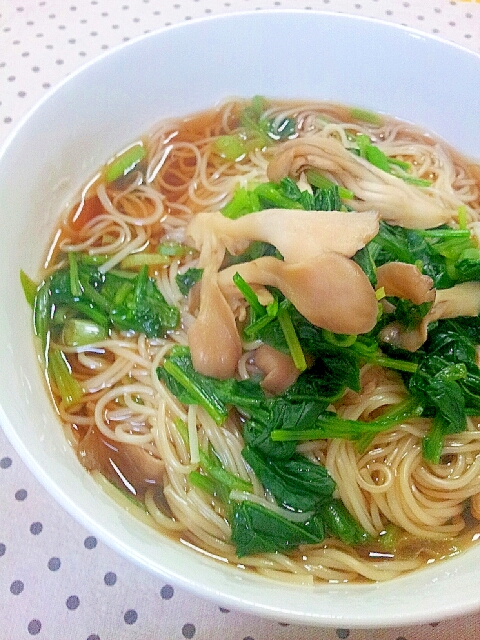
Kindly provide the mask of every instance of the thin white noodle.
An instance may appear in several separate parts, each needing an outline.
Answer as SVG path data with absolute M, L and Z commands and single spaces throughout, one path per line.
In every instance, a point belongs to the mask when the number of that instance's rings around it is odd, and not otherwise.
M 93 428 L 109 441 L 137 446 L 161 462 L 165 512 L 156 503 L 154 489 L 146 489 L 143 520 L 226 562 L 238 565 L 222 500 L 190 484 L 189 473 L 199 469 L 199 447 L 208 454 L 213 451 L 227 471 L 252 484 L 252 492 L 232 492 L 231 499 L 252 501 L 281 515 L 286 515 L 243 458 L 242 418 L 231 416 L 220 428 L 202 407 L 184 406 L 159 379 L 156 371 L 175 344 L 188 345 L 188 331 L 195 319 L 196 307 L 182 296 L 175 277 L 200 264 L 194 253 L 150 273 L 167 302 L 180 308 L 181 326 L 177 331 L 158 339 L 113 332 L 110 339 L 82 347 L 60 347 L 73 362 L 86 396 L 78 405 L 67 407 L 58 402 L 60 417 L 71 429 L 69 439 L 75 447 L 85 431 Z M 254 184 L 268 181 L 267 167 L 279 146 L 254 149 L 237 162 L 223 161 L 211 146 L 216 135 L 234 133 L 237 114 L 245 102 L 232 99 L 221 104 L 189 141 L 175 142 L 181 121 L 164 121 L 153 131 L 148 142 L 148 166 L 144 183 L 140 172 L 135 173 L 125 188 L 95 182 L 90 191 L 98 197 L 102 211 L 70 238 L 65 236 L 59 250 L 109 256 L 99 269 L 104 274 L 118 266 L 131 253 L 154 250 L 160 240 L 186 243 L 186 226 L 196 211 L 221 209 L 238 186 L 249 189 Z M 471 516 L 480 518 L 480 429 L 476 420 L 469 419 L 467 431 L 447 437 L 440 465 L 425 464 L 421 454 L 421 441 L 431 426 L 428 418 L 411 420 L 375 437 L 364 453 L 348 440 L 331 439 L 301 443 L 296 449 L 310 460 L 325 465 L 337 483 L 336 495 L 373 539 L 390 523 L 400 527 L 413 546 L 417 535 L 435 559 L 435 544 L 444 544 L 446 538 L 466 535 L 464 512 L 467 500 L 471 499 Z M 295 104 L 278 101 L 264 115 L 279 125 L 288 117 L 296 118 L 296 135 L 300 141 L 333 138 L 349 151 L 356 149 L 355 134 L 366 134 L 383 152 L 410 164 L 409 175 L 431 182 L 421 190 L 422 197 L 454 211 L 463 204 L 470 230 L 480 239 L 480 188 L 465 162 L 442 143 L 401 122 L 386 118 L 370 122 L 353 121 L 348 108 L 329 103 L 320 106 L 310 101 Z M 329 538 L 316 545 L 307 545 L 290 554 L 262 554 L 241 558 L 241 566 L 278 580 L 311 584 L 321 581 L 386 580 L 421 567 L 426 561 L 415 554 L 406 560 L 400 551 L 397 556 L 379 561 L 364 556 Z M 330 409 L 347 419 L 370 420 L 408 396 L 400 375 L 366 364 L 361 371 L 361 392 L 349 392 Z M 356 193 L 365 208 L 382 207 L 388 200 L 384 185 L 372 178 L 375 172 L 359 184 Z M 243 343 L 243 355 L 238 364 L 238 378 L 246 379 L 259 373 L 250 363 L 251 353 L 261 342 Z M 323 174 L 335 181 L 334 166 L 328 165 Z M 288 518 L 300 523 L 306 514 L 288 513 Z M 54 268 L 67 264 L 62 255 Z M 301 188 L 308 188 L 304 176 L 300 176 Z
M 104 263 L 98 267 L 99 272 L 104 274 L 116 266 L 128 255 L 135 252 L 145 244 L 146 240 L 146 235 L 144 231 L 140 229 L 136 238 L 135 238 L 130 242 L 124 245 L 117 253 Z
M 193 405 L 189 405 L 187 422 L 188 428 L 189 439 L 190 459 L 191 464 L 195 465 L 200 462 L 199 448 L 198 444 L 197 421 L 197 409 L 196 405 L 191 404 Z
M 244 491 L 232 490 L 229 496 L 231 500 L 241 502 L 246 500 L 262 506 L 279 515 L 293 522 L 305 523 L 312 514 L 313 513 L 305 513 L 289 511 L 281 508 L 274 504 L 256 495 Z
M 145 495 L 145 504 L 151 517 L 164 529 L 172 531 L 181 531 L 186 527 L 177 521 L 167 516 L 159 509 L 154 500 L 153 489 L 148 489 Z

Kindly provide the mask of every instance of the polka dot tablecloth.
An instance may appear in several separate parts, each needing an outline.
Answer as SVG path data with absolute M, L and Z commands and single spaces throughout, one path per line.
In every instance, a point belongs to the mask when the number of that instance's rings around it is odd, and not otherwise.
M 480 614 L 414 627 L 376 630 L 322 629 L 282 624 L 227 610 L 210 601 L 204 601 L 144 571 L 109 549 L 62 510 L 31 475 L 0 430 L 0 640 L 18 640 L 35 637 L 46 640 L 196 639 L 201 640 L 473 640 L 480 638 Z M 370 16 L 407 25 L 440 36 L 480 53 L 480 1 L 411 0 L 230 0 L 114 0 L 0 0 L 0 143 L 19 120 L 49 88 L 87 61 L 127 40 L 157 28 L 210 15 L 242 10 L 307 8 Z

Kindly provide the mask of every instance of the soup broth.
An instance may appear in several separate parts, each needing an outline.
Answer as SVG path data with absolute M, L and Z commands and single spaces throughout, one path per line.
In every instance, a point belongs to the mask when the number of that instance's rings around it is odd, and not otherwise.
M 207 112 L 164 122 L 110 161 L 86 186 L 78 202 L 61 220 L 35 299 L 35 327 L 53 400 L 78 459 L 111 496 L 161 532 L 235 566 L 283 580 L 304 583 L 388 580 L 461 552 L 476 541 L 480 532 L 480 377 L 478 362 L 480 295 L 480 167 L 434 136 L 393 118 L 342 105 L 326 103 L 273 101 L 258 97 L 230 100 Z

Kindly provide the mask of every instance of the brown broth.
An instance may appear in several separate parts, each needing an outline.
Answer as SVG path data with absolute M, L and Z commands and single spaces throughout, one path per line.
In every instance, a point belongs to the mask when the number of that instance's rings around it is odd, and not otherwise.
M 76 452 L 81 463 L 88 471 L 97 471 L 122 491 L 142 501 L 147 490 L 153 486 L 161 489 L 163 485 L 163 465 L 148 459 L 149 453 L 139 453 L 138 448 L 132 445 L 119 445 L 101 434 L 96 427 L 83 428 L 73 423 L 72 429 L 76 443 Z M 376 562 L 382 559 L 407 559 L 420 556 L 424 565 L 453 556 L 472 545 L 480 537 L 480 523 L 469 516 L 467 504 L 464 517 L 467 522 L 466 530 L 457 537 L 438 541 L 422 540 L 406 533 L 399 534 L 393 546 L 385 547 L 377 540 L 355 548 L 354 553 L 358 557 Z M 170 141 L 186 143 L 206 139 L 211 136 L 228 133 L 238 125 L 238 110 L 233 110 L 225 127 L 219 110 L 214 109 L 183 120 L 171 133 L 165 143 L 166 151 Z M 195 162 L 193 152 L 183 149 L 175 153 L 169 152 L 163 165 L 155 178 L 154 183 L 164 185 L 163 190 L 172 203 L 189 201 L 185 182 L 193 173 Z M 100 200 L 92 191 L 92 185 L 97 184 L 98 179 L 92 182 L 82 198 L 68 213 L 60 227 L 53 246 L 49 253 L 53 265 L 59 257 L 61 242 L 68 238 L 75 243 L 79 240 L 83 226 L 102 212 Z M 347 122 L 355 122 L 350 109 L 343 107 L 336 107 L 335 115 Z M 185 534 L 166 533 L 171 537 L 192 546 L 196 543 Z M 80 379 L 88 373 L 73 357 L 71 364 Z M 152 249 L 161 241 L 162 229 L 160 225 L 150 241 Z M 480 165 L 470 164 L 467 169 L 475 179 L 480 180 Z M 162 508 L 169 510 L 159 491 L 157 495 Z M 292 553 L 292 557 L 300 558 L 302 551 Z M 430 137 L 424 134 L 425 142 L 431 143 Z M 194 212 L 197 206 L 189 204 Z M 211 172 L 216 168 L 212 165 Z

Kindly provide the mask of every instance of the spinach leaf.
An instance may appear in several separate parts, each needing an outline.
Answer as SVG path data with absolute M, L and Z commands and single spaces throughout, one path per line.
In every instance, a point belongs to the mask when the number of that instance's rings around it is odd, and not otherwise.
M 277 183 L 273 182 L 260 183 L 252 189 L 238 188 L 234 191 L 232 198 L 221 210 L 223 215 L 228 218 L 235 219 L 247 214 L 266 209 L 277 208 L 306 210 L 329 211 L 347 210 L 341 199 L 339 186 L 333 183 L 320 187 L 312 186 L 312 193 L 308 190 L 301 190 L 293 179 L 286 177 Z
M 356 137 L 357 147 L 350 150 L 355 154 L 365 159 L 378 168 L 386 172 L 394 175 L 402 179 L 406 182 L 420 187 L 431 186 L 431 181 L 415 177 L 408 172 L 411 168 L 410 163 L 394 158 L 388 157 L 380 148 L 373 144 L 369 136 L 364 134 L 358 133 Z
M 445 422 L 440 415 L 434 417 L 428 433 L 423 437 L 422 444 L 422 453 L 425 460 L 435 464 L 440 463 L 444 442 L 444 438 L 447 432 Z
M 409 388 L 414 395 L 418 396 L 427 401 L 425 409 L 425 414 L 432 410 L 435 415 L 441 416 L 443 420 L 443 430 L 445 434 L 450 433 L 457 433 L 466 430 L 466 423 L 465 400 L 460 386 L 453 380 L 442 378 L 441 374 L 434 377 L 430 378 L 423 374 L 415 374 L 410 381 Z
M 351 349 L 334 345 L 327 341 L 323 330 L 313 325 L 300 314 L 295 308 L 290 307 L 290 315 L 301 347 L 304 353 L 309 354 L 315 358 L 314 364 L 298 378 L 297 382 L 287 390 L 286 394 L 291 399 L 301 399 L 308 396 L 326 397 L 330 398 L 338 396 L 346 387 L 359 392 L 360 386 L 360 361 L 358 355 Z M 258 331 L 258 337 L 264 342 L 276 349 L 285 353 L 289 352 L 283 331 L 276 319 Z
M 419 264 L 423 273 L 431 277 L 436 288 L 447 288 L 453 286 L 453 281 L 446 271 L 446 262 L 444 257 L 435 252 L 422 235 L 416 231 L 397 226 L 391 225 L 381 221 L 378 234 L 367 246 L 374 245 L 377 254 L 375 262 L 379 266 L 388 262 L 397 261 L 413 264 Z
M 254 190 L 258 197 L 262 209 L 275 207 L 279 207 L 317 211 L 337 211 L 343 209 L 343 204 L 340 197 L 338 184 L 331 184 L 321 188 L 313 186 L 311 194 L 309 190 L 301 190 L 293 179 L 287 177 L 282 179 L 279 183 L 264 183 L 257 186 Z
M 372 243 L 370 243 L 355 253 L 352 259 L 362 270 L 367 276 L 373 287 L 377 286 L 376 266 L 374 256 L 376 252 Z
M 157 367 L 158 378 L 163 381 L 173 394 L 186 404 L 200 404 L 219 425 L 227 418 L 229 405 L 234 405 L 241 410 L 250 411 L 255 408 L 259 409 L 263 406 L 265 395 L 259 384 L 250 380 L 236 380 L 232 378 L 221 380 L 203 375 L 194 369 L 188 347 L 177 346 L 172 348 L 169 354 L 165 359 L 163 367 Z
M 71 261 L 75 266 L 75 279 L 69 266 L 55 272 L 38 287 L 35 308 L 35 318 L 40 320 L 42 334 L 51 329 L 56 337 L 60 336 L 65 321 L 72 318 L 88 318 L 96 323 L 106 331 L 113 327 L 120 330 L 141 332 L 150 337 L 159 337 L 176 328 L 179 320 L 179 310 L 166 303 L 153 278 L 149 278 L 146 265 L 138 274 L 131 277 L 122 277 L 112 273 L 103 274 L 93 265 Z
M 235 406 L 245 418 L 244 431 L 245 441 L 252 446 L 258 447 L 264 454 L 279 458 L 290 457 L 296 445 L 275 443 L 268 437 L 273 428 L 282 428 L 308 429 L 313 425 L 317 417 L 328 405 L 330 398 L 318 397 L 319 386 L 304 384 L 298 381 L 284 395 L 271 398 L 266 396 L 259 382 L 255 380 L 239 380 L 234 379 L 220 380 L 200 374 L 193 367 L 189 350 L 187 347 L 175 346 L 164 360 L 164 366 L 157 369 L 157 375 L 180 401 L 186 404 L 200 404 L 220 424 L 224 421 L 231 406 Z
M 296 442 L 281 443 L 272 441 L 270 435 L 272 430 L 284 428 L 289 429 L 308 429 L 312 427 L 321 411 L 325 409 L 328 402 L 322 402 L 310 397 L 303 402 L 289 402 L 282 396 L 269 400 L 263 413 L 255 412 L 252 418 L 246 421 L 243 430 L 244 441 L 248 445 L 256 449 L 269 458 L 290 458 L 295 450 Z
M 423 443 L 423 454 L 426 460 L 438 463 L 443 445 L 444 436 L 464 431 L 467 425 L 465 396 L 460 382 L 467 376 L 467 370 L 465 364 L 461 363 L 450 364 L 449 362 L 437 355 L 431 355 L 419 363 L 419 368 L 409 380 L 408 387 L 413 396 L 419 398 L 424 404 L 424 415 L 433 418 L 432 426 Z
M 186 296 L 194 285 L 201 280 L 203 273 L 203 269 L 195 268 L 192 267 L 183 273 L 178 273 L 175 277 L 177 284 L 182 295 Z
M 420 401 L 411 397 L 396 405 L 377 418 L 369 422 L 358 420 L 345 419 L 330 411 L 324 411 L 318 417 L 314 426 L 305 430 L 281 429 L 272 430 L 270 437 L 276 442 L 301 441 L 334 438 L 344 438 L 366 444 L 378 433 L 387 431 L 408 419 L 422 415 L 424 407 Z
M 475 258 L 467 258 L 461 257 L 455 264 L 455 274 L 457 282 L 463 282 L 476 280 L 476 281 L 480 280 L 480 256 L 475 256 Z
M 200 404 L 218 424 L 222 424 L 228 414 L 230 404 L 248 413 L 255 409 L 260 410 L 264 407 L 265 396 L 263 390 L 256 381 L 231 379 L 221 380 L 200 374 L 194 369 L 189 348 L 175 345 L 165 359 L 163 367 L 157 367 L 157 375 L 166 385 L 173 394 L 186 404 Z
M 350 546 L 358 545 L 367 541 L 369 537 L 363 528 L 348 511 L 340 499 L 333 499 L 321 506 L 317 514 L 324 522 L 327 534 L 340 540 Z
M 480 316 L 476 317 L 460 317 L 450 320 L 441 320 L 440 322 L 444 324 L 444 326 L 451 326 L 454 331 L 458 331 L 469 338 L 474 345 L 480 345 Z M 433 332 L 429 329 L 429 336 Z
M 246 500 L 235 504 L 231 523 L 232 529 L 231 541 L 236 547 L 236 552 L 238 557 L 260 553 L 270 553 L 290 551 L 304 544 L 315 544 L 321 542 L 324 536 L 323 523 L 314 518 L 308 523 L 295 523 L 268 509 L 255 503 Z
M 393 313 L 387 315 L 388 322 L 390 322 L 394 319 L 404 326 L 407 329 L 415 329 L 421 322 L 430 309 L 432 303 L 426 302 L 419 305 L 415 304 L 408 300 L 399 298 L 387 298 L 387 300 L 391 302 L 395 309 Z
M 443 320 L 430 327 L 428 337 L 427 349 L 429 354 L 438 356 L 452 362 L 475 362 L 476 354 L 476 344 L 473 336 L 469 335 L 468 328 L 458 318 Z
M 178 324 L 180 316 L 178 309 L 167 304 L 153 279 L 149 278 L 146 265 L 140 272 L 136 279 L 128 282 L 130 289 L 118 304 L 113 299 L 113 305 L 110 311 L 110 320 L 117 329 L 124 330 L 133 330 L 144 334 L 148 337 L 156 337 L 164 335 L 169 330 L 173 330 Z
M 427 342 L 424 349 L 425 353 L 424 358 L 428 356 L 440 358 L 444 367 L 461 363 L 464 367 L 464 375 L 457 377 L 456 381 L 463 394 L 466 412 L 472 414 L 480 412 L 480 370 L 476 362 L 476 348 L 480 341 L 480 318 L 456 318 L 440 320 L 430 328 Z
M 464 379 L 459 381 L 459 384 L 463 392 L 464 396 L 467 413 L 470 415 L 480 415 L 480 372 L 478 367 L 471 363 L 467 363 L 466 366 L 467 373 Z
M 331 497 L 335 487 L 335 483 L 324 467 L 318 464 L 313 463 L 303 456 L 295 454 L 290 459 L 281 461 L 265 458 L 259 451 L 247 446 L 242 450 L 242 455 L 260 480 L 265 488 L 269 490 L 279 504 L 292 510 L 306 512 L 315 511 L 319 504 Z
M 284 552 L 292 551 L 300 545 L 311 544 L 318 544 L 328 535 L 339 539 L 349 545 L 359 545 L 368 540 L 369 536 L 338 499 L 331 499 L 324 503 L 317 512 L 309 516 L 305 522 L 293 522 L 275 512 L 255 503 L 246 500 L 234 506 L 232 525 L 232 543 L 236 545 L 237 557 L 261 553 Z
M 232 255 L 227 253 L 225 260 L 225 266 L 231 266 L 231 265 L 250 261 L 265 256 L 272 256 L 282 260 L 282 256 L 274 246 L 268 243 L 261 241 L 253 241 L 245 251 L 238 255 Z
M 366 246 L 375 250 L 375 262 L 377 266 L 392 261 L 399 261 L 418 265 L 422 273 L 431 277 L 436 288 L 440 289 L 453 287 L 454 283 L 480 279 L 480 252 L 471 236 L 468 230 L 450 228 L 445 226 L 429 230 L 414 230 L 388 224 L 381 221 L 378 235 Z
M 270 435 L 273 428 L 267 421 L 260 421 L 257 419 L 253 418 L 246 421 L 243 428 L 243 436 L 245 444 L 259 451 L 264 455 L 274 459 L 282 459 L 291 457 L 295 451 L 297 444 L 296 442 L 273 442 Z

